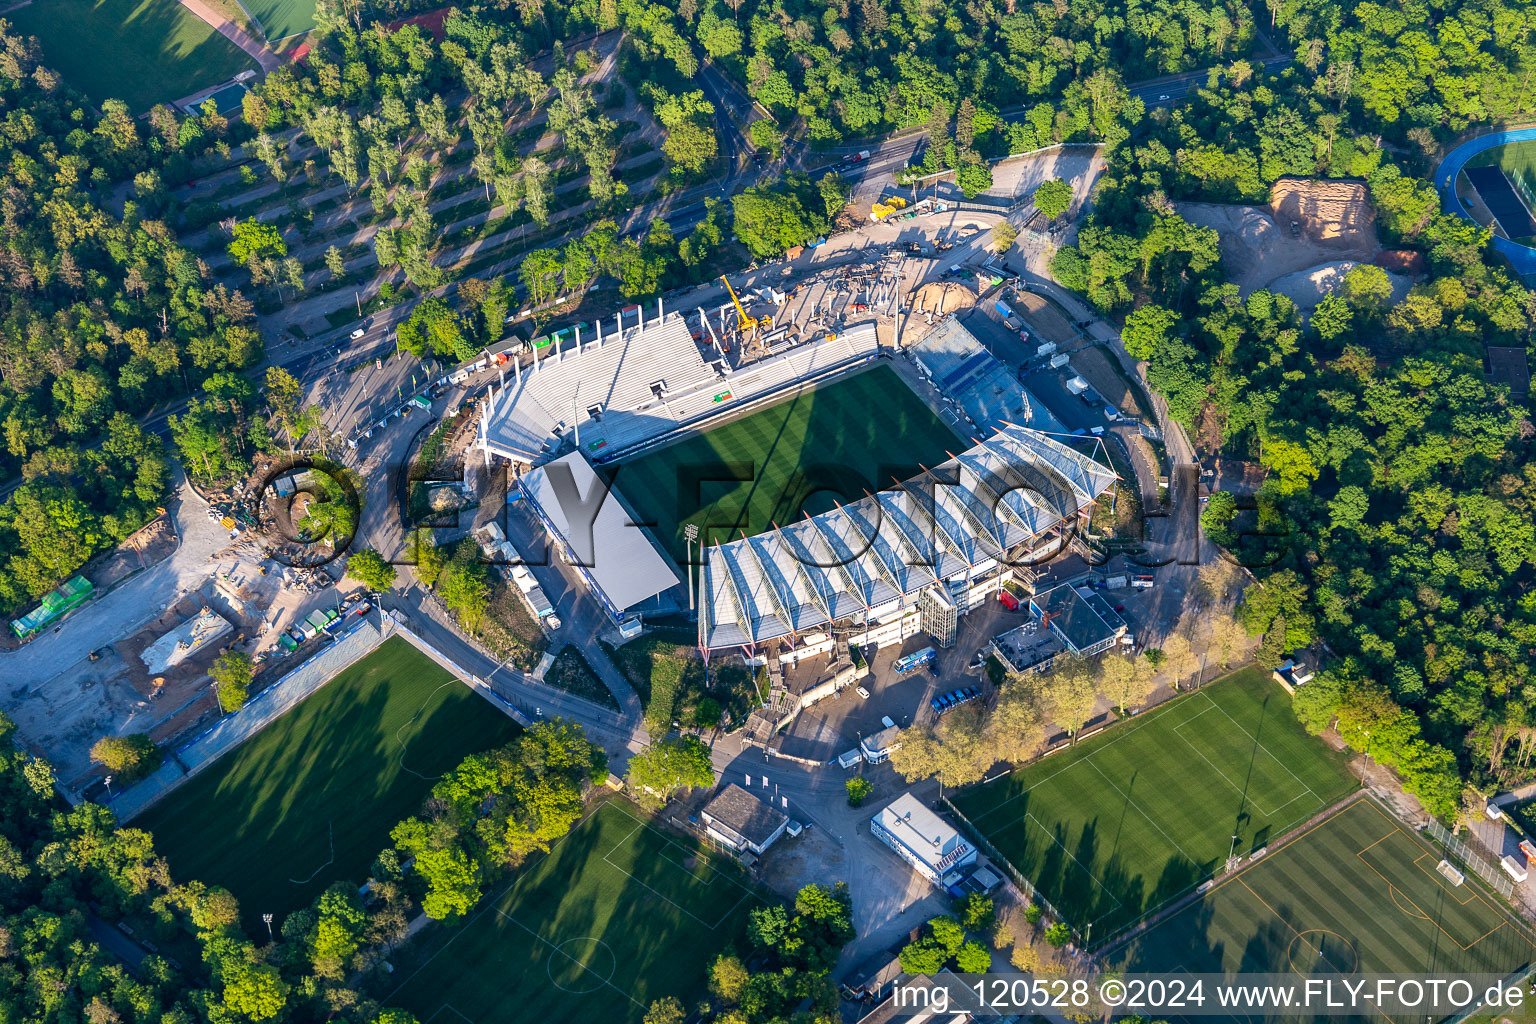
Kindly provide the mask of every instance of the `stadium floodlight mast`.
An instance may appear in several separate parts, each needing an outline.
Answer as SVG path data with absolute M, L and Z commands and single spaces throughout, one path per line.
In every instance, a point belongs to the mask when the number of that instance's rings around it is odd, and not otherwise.
M 264 913 L 261 915 L 264 923 L 267 927 L 269 932 L 269 942 L 276 940 L 273 938 L 272 924 L 274 917 L 273 913 Z
M 699 526 L 695 523 L 687 523 L 684 527 L 684 532 L 687 543 L 688 561 L 687 565 L 689 598 L 690 602 L 690 612 L 695 611 L 695 601 L 693 571 L 693 545 L 699 538 Z

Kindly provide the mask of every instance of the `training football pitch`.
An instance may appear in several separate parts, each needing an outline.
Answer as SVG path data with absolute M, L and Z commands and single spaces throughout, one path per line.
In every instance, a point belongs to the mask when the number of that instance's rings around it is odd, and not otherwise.
M 1509 974 L 1532 962 L 1536 952 L 1530 931 L 1469 872 L 1459 887 L 1435 870 L 1444 853 L 1405 827 L 1371 799 L 1354 802 L 1289 843 L 1222 881 L 1201 898 L 1106 955 L 1110 966 L 1132 971 L 1250 972 L 1356 974 Z
M 1354 785 L 1341 755 L 1304 732 L 1292 713 L 1289 696 L 1263 673 L 1247 668 L 1004 777 L 957 794 L 952 802 L 1072 925 L 1102 940 L 1215 873 L 1234 849 L 1238 855 L 1257 849 L 1348 794 Z
M 338 879 L 361 884 L 397 821 L 415 813 L 436 779 L 465 756 L 509 741 L 519 730 L 509 718 L 405 640 L 393 636 L 256 735 L 222 757 L 131 823 L 152 832 L 177 881 L 199 880 L 228 888 L 239 900 L 247 922 L 273 912 L 279 921 Z
M 733 864 L 713 858 L 690 841 L 653 827 L 620 801 L 605 802 L 541 858 L 519 870 L 509 886 L 460 927 L 437 929 L 425 944 L 405 951 L 397 963 L 401 985 L 384 1002 L 410 1011 L 423 1024 L 518 1024 L 522 1021 L 640 1023 L 653 999 L 674 995 L 691 1009 L 704 994 L 707 962 L 742 937 L 750 910 L 762 902 L 739 878 Z
M 227 39 L 174 0 L 46 0 L 12 10 L 6 16 L 20 35 L 36 35 L 43 45 L 45 63 L 98 104 L 109 98 L 123 99 L 134 113 L 144 113 L 157 102 L 171 102 L 225 81 L 244 69 L 256 70 L 255 62 Z
M 238 0 L 248 16 L 258 25 L 270 43 L 275 44 L 279 41 L 315 29 L 316 0 Z
M 658 540 L 680 561 L 686 554 L 683 524 L 698 523 L 704 544 L 723 543 L 790 524 L 809 514 L 814 515 L 888 487 L 969 447 L 888 366 L 877 367 L 828 383 L 786 401 L 620 465 L 614 484 L 643 525 L 652 525 Z

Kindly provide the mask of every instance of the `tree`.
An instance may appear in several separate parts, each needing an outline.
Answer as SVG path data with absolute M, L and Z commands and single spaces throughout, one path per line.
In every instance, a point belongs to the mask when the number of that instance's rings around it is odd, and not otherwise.
M 996 908 L 992 898 L 981 892 L 971 892 L 956 902 L 956 909 L 961 925 L 972 934 L 985 935 L 990 933 L 996 920 Z
M 232 231 L 232 239 L 227 248 L 232 260 L 241 265 L 249 265 L 252 261 L 270 258 L 280 259 L 287 256 L 288 250 L 277 228 L 272 224 L 250 218 L 235 224 Z
M 680 1000 L 675 997 L 668 996 L 653 1001 L 643 1019 L 643 1024 L 683 1024 L 687 1019 L 687 1014 Z
M 1049 221 L 1054 221 L 1068 210 L 1074 198 L 1074 193 L 1071 184 L 1060 178 L 1046 180 L 1039 185 L 1033 195 L 1033 204 Z
M 799 197 L 780 190 L 754 186 L 732 197 L 736 234 L 757 258 L 768 258 L 782 254 L 786 248 L 807 243 L 816 235 Z
M 227 713 L 233 713 L 245 705 L 254 673 L 254 666 L 249 656 L 230 647 L 221 653 L 210 669 L 210 675 L 217 685 L 216 694 L 221 708 Z
M 326 250 L 324 254 L 325 265 L 333 280 L 339 280 L 346 275 L 346 270 L 343 256 L 341 252 L 335 245 L 331 245 Z
M 1056 668 L 1044 679 L 1043 695 L 1051 717 L 1075 739 L 1077 733 L 1092 714 L 1098 698 L 1095 674 L 1088 664 L 1069 656 L 1064 663 L 1058 660 Z
M 723 953 L 718 955 L 711 965 L 709 971 L 709 991 L 728 1005 L 734 1004 L 739 1001 L 742 991 L 750 975 L 746 967 L 738 957 L 730 953 Z
M 768 119 L 760 119 L 752 123 L 749 128 L 749 138 L 754 148 L 769 151 L 774 159 L 778 159 L 781 154 L 783 139 L 783 135 L 776 122 Z
M 90 757 L 92 761 L 102 766 L 124 785 L 150 774 L 160 765 L 163 755 L 159 749 L 147 735 L 140 733 L 126 736 L 109 736 L 100 738 L 91 748 Z
M 365 549 L 352 554 L 348 560 L 346 575 L 362 583 L 371 590 L 384 593 L 393 587 L 397 574 L 395 566 L 383 558 L 378 552 L 371 549 Z
M 1000 254 L 1005 253 L 1013 246 L 1018 236 L 1018 231 L 1007 219 L 999 221 L 991 230 L 991 246 L 994 251 Z
M 442 298 L 431 296 L 416 304 L 407 320 L 397 329 L 397 339 L 402 348 L 419 358 L 429 352 L 437 356 L 455 361 L 462 361 L 473 357 L 478 350 L 472 338 L 466 335 L 464 321 Z
M 1171 675 L 1176 689 L 1181 680 L 1198 667 L 1198 660 L 1194 654 L 1189 639 L 1181 633 L 1174 632 L 1165 639 L 1162 646 L 1162 664 Z
M 854 777 L 846 781 L 847 803 L 852 807 L 860 807 L 873 791 L 873 785 L 866 779 L 862 777 Z
M 1125 349 L 1132 358 L 1139 360 L 1151 360 L 1162 348 L 1179 324 L 1180 318 L 1173 311 L 1151 303 L 1136 308 L 1127 316 L 1121 334 Z
M 1060 948 L 1066 945 L 1071 939 L 1071 929 L 1065 922 L 1056 922 L 1046 930 L 1044 937 L 1053 947 Z
M 690 788 L 704 788 L 713 785 L 715 776 L 708 748 L 695 737 L 687 736 L 654 743 L 631 759 L 626 777 L 627 784 L 642 801 L 665 803 L 678 790 Z
M 960 973 L 971 973 L 980 974 L 988 972 L 991 966 L 991 954 L 983 944 L 975 940 L 969 940 L 957 952 L 955 956 L 956 964 Z
M 439 578 L 446 563 L 446 556 L 436 545 L 432 531 L 426 528 L 419 528 L 414 532 L 412 547 L 415 560 L 414 572 L 423 587 L 431 589 Z
M 1128 706 L 1139 705 L 1151 693 L 1153 686 L 1153 667 L 1146 659 L 1134 656 L 1127 657 L 1106 654 L 1100 664 L 1100 683 L 1104 696 L 1114 704 L 1123 716 Z

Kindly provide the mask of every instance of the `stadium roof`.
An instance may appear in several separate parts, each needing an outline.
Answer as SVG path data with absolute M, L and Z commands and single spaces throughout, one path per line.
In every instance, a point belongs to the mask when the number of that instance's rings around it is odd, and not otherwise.
M 683 316 L 670 312 L 664 318 L 586 339 L 580 347 L 570 344 L 537 358 L 533 368 L 508 376 L 486 404 L 482 426 L 486 448 L 510 458 L 535 464 L 562 450 L 565 437 L 575 431 L 586 454 L 598 463 L 776 393 L 811 382 L 875 356 L 878 345 L 873 324 L 860 324 L 838 334 L 798 343 L 780 353 L 732 371 L 724 360 L 705 362 Z
M 987 562 L 1034 540 L 1090 503 L 1117 479 L 1111 470 L 1091 458 L 1032 429 L 1009 425 L 991 438 L 898 487 L 780 529 L 709 549 L 700 594 L 700 639 L 707 649 L 756 643 L 855 616 Z
M 573 563 L 596 586 L 615 615 L 681 582 L 642 529 L 635 525 L 616 496 L 580 452 L 572 452 L 524 475 L 521 481 L 545 525 L 571 553 Z M 584 530 L 573 530 L 572 515 L 579 521 L 591 518 L 590 539 Z M 594 517 L 588 501 L 599 501 Z

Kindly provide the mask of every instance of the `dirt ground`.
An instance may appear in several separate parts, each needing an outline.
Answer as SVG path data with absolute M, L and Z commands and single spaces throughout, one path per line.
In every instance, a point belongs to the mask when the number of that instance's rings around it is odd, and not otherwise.
M 1303 310 L 1309 312 L 1321 302 L 1322 298 L 1338 286 L 1349 271 L 1361 263 L 1357 260 L 1341 260 L 1322 264 L 1288 274 L 1268 282 L 1267 286 L 1270 291 L 1288 296 Z M 1388 277 L 1392 285 L 1392 303 L 1400 302 L 1407 295 L 1412 283 L 1412 278 L 1388 272 Z
M 1370 262 L 1381 249 L 1365 188 L 1359 183 L 1282 179 L 1274 186 L 1270 204 L 1264 207 L 1203 203 L 1177 203 L 1178 212 L 1194 225 L 1216 228 L 1220 235 L 1220 245 L 1229 280 L 1237 283 L 1243 296 L 1291 275 L 1347 260 Z
M 1036 334 L 1047 340 L 1063 345 L 1077 342 L 1080 338 L 1071 323 L 1054 303 L 1039 295 L 1029 292 L 1018 291 L 1009 304 L 1018 311 L 1031 329 L 1031 333 Z
M 935 282 L 924 285 L 917 290 L 914 297 L 916 307 L 926 310 L 937 310 L 941 315 L 969 309 L 976 305 L 977 297 L 975 290 L 964 283 L 952 282 Z

